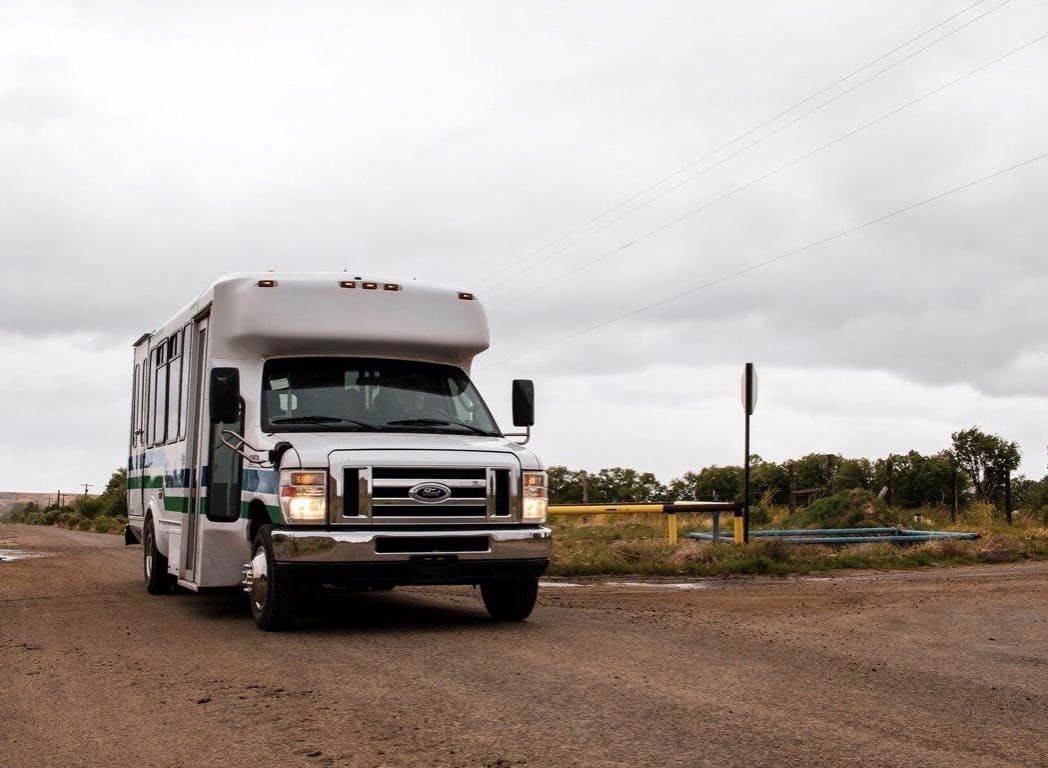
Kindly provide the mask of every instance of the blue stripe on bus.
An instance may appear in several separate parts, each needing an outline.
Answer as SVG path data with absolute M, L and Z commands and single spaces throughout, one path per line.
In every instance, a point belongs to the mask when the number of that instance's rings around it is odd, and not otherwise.
M 275 470 L 253 469 L 243 469 L 241 475 L 241 490 L 265 494 L 277 494 L 279 486 L 279 472 Z M 192 484 L 192 471 L 189 467 L 164 471 L 163 478 L 164 487 L 168 489 L 190 488 Z M 201 470 L 201 487 L 208 487 L 210 483 L 210 467 L 206 465 Z M 161 463 L 139 461 L 140 466 L 143 470 L 151 466 L 155 466 Z M 131 457 L 130 465 L 134 468 L 134 459 L 144 460 L 143 454 L 136 457 Z

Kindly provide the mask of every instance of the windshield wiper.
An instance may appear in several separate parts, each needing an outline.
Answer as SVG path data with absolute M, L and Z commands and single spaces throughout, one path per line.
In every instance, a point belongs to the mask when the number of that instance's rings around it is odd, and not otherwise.
M 402 419 L 385 422 L 387 426 L 455 426 L 464 428 L 475 434 L 487 436 L 492 436 L 491 432 L 481 429 L 477 427 L 460 421 L 430 418 L 415 418 L 411 419 Z
M 380 427 L 376 425 L 347 418 L 321 415 L 305 415 L 307 416 L 281 417 L 270 419 L 270 423 L 275 424 L 293 424 L 297 423 L 306 424 L 332 424 L 343 423 L 352 424 L 370 431 L 380 431 Z

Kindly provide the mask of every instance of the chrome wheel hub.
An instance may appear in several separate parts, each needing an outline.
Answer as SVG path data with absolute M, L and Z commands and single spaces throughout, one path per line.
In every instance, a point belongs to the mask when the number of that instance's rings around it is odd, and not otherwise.
M 244 590 L 249 595 L 255 610 L 261 610 L 267 600 L 268 586 L 268 572 L 265 551 L 260 547 L 249 562 L 245 564 L 243 584 Z

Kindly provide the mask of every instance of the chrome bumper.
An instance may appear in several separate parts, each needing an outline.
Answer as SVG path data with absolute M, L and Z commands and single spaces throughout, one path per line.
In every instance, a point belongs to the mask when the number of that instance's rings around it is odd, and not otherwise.
M 386 563 L 407 561 L 418 555 L 455 555 L 462 561 L 533 560 L 550 559 L 551 530 L 545 527 L 503 529 L 473 528 L 432 531 L 413 531 L 382 529 L 341 531 L 280 529 L 272 531 L 271 538 L 276 563 Z M 410 552 L 411 544 L 424 539 L 429 546 Z M 461 547 L 464 540 L 469 540 L 473 546 Z M 440 540 L 447 540 L 449 546 L 441 547 Z M 406 546 L 398 546 L 397 541 L 403 542 Z

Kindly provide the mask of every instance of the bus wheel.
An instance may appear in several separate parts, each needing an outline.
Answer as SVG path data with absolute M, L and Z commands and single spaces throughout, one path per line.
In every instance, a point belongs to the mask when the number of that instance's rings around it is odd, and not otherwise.
M 155 533 L 152 519 L 148 519 L 145 524 L 143 535 L 143 566 L 144 580 L 147 591 L 151 594 L 166 594 L 172 591 L 172 580 L 168 571 L 168 558 L 157 550 Z
M 536 602 L 538 587 L 538 577 L 530 574 L 523 574 L 519 578 L 509 581 L 489 581 L 481 584 L 481 593 L 484 604 L 491 618 L 500 621 L 520 621 L 526 619 L 531 613 Z
M 253 544 L 251 561 L 247 564 L 245 584 L 249 597 L 252 616 L 257 626 L 264 631 L 280 631 L 291 626 L 294 616 L 294 594 L 290 584 L 278 574 L 273 556 L 270 533 L 272 528 L 267 525 L 261 527 L 256 534 Z

